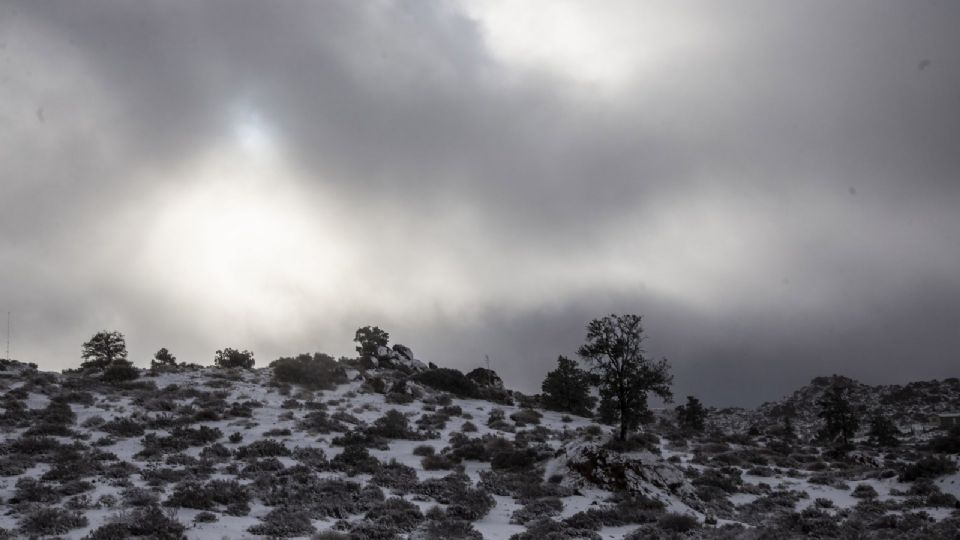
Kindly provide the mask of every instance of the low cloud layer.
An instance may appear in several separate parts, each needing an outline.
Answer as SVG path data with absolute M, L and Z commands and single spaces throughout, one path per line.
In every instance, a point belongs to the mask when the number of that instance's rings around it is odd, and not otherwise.
M 676 4 L 516 2 L 104 2 L 11 2 L 0 8 L 0 307 L 13 312 L 13 355 L 53 370 L 77 365 L 80 343 L 101 327 L 123 330 L 136 363 L 164 345 L 184 360 L 206 363 L 224 345 L 254 349 L 260 362 L 307 349 L 349 354 L 355 327 L 378 323 L 428 360 L 463 368 L 480 365 L 486 353 L 514 386 L 533 392 L 559 354 L 573 354 L 588 319 L 613 311 L 645 314 L 652 353 L 671 358 L 679 394 L 696 393 L 712 404 L 752 404 L 777 397 L 816 375 L 837 372 L 879 383 L 956 375 L 960 312 L 960 212 L 960 7 L 939 3 Z

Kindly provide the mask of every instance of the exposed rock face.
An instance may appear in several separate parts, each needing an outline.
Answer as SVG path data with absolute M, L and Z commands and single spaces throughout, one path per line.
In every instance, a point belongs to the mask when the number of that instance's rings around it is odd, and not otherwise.
M 609 450 L 594 442 L 576 442 L 566 446 L 558 452 L 559 467 L 566 469 L 584 482 L 613 491 L 624 491 L 642 494 L 662 500 L 671 495 L 686 501 L 695 501 L 696 497 L 694 489 L 679 468 L 665 460 L 660 456 L 648 451 L 620 453 Z
M 376 356 L 369 359 L 369 364 L 374 367 L 387 368 L 395 369 L 409 373 L 413 373 L 428 369 L 425 363 L 415 358 L 413 351 L 410 348 L 400 344 L 395 344 L 392 349 L 387 347 L 382 346 L 378 348 Z

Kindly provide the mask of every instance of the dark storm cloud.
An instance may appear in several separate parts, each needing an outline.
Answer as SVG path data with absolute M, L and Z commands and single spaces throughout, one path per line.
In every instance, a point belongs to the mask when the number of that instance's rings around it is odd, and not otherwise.
M 960 159 L 960 8 L 950 4 L 827 3 L 704 5 L 679 8 L 703 35 L 699 44 L 611 86 L 582 82 L 568 72 L 520 67 L 495 54 L 483 21 L 472 20 L 455 3 L 259 2 L 13 2 L 0 11 L 0 95 L 11 95 L 0 108 L 3 180 L 0 216 L 4 297 L 22 319 L 24 348 L 52 367 L 70 366 L 76 343 L 98 326 L 115 326 L 146 337 L 144 350 L 166 342 L 198 352 L 221 340 L 183 321 L 183 306 L 159 306 L 124 258 L 142 240 L 138 224 L 159 187 L 189 188 L 181 168 L 228 136 L 239 116 L 254 114 L 268 124 L 300 175 L 305 197 L 326 189 L 355 224 L 366 266 L 389 259 L 380 274 L 403 294 L 406 280 L 420 271 L 413 258 L 449 264 L 484 303 L 469 314 L 443 303 L 412 318 L 369 302 L 334 317 L 320 306 L 306 317 L 324 330 L 287 346 L 265 331 L 247 338 L 271 355 L 291 347 L 326 346 L 346 353 L 351 325 L 381 320 L 428 358 L 466 366 L 491 353 L 507 376 L 531 390 L 558 353 L 572 353 L 587 318 L 615 310 L 645 313 L 655 346 L 676 364 L 678 386 L 725 403 L 772 398 L 813 375 L 835 371 L 887 380 L 948 374 L 960 313 L 957 245 Z M 541 275 L 555 290 L 534 290 Z

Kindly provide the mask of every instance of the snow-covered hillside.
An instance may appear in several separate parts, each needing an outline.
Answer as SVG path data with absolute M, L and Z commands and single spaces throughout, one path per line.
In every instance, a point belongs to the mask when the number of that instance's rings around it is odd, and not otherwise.
M 0 537 L 149 538 L 518 538 L 764 537 L 769 534 L 880 537 L 954 537 L 960 530 L 956 504 L 960 480 L 955 473 L 910 481 L 897 480 L 910 455 L 887 459 L 879 450 L 859 461 L 828 457 L 822 448 L 763 436 L 679 433 L 665 416 L 627 446 L 609 443 L 611 428 L 582 417 L 538 409 L 534 399 L 497 388 L 483 399 L 457 397 L 424 384 L 412 375 L 430 370 L 420 363 L 397 364 L 396 360 L 364 370 L 344 369 L 345 382 L 321 391 L 275 381 L 272 369 L 179 368 L 156 373 L 145 371 L 137 381 L 108 384 L 87 373 L 47 374 L 20 363 L 6 363 L 0 373 L 2 444 L 0 448 Z

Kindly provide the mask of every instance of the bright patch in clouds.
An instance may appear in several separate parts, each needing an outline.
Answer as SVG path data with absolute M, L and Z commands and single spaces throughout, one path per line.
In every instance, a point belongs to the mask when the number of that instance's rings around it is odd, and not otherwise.
M 338 236 L 330 213 L 307 203 L 290 172 L 262 152 L 269 144 L 262 132 L 246 126 L 238 132 L 238 145 L 204 160 L 190 174 L 192 184 L 184 191 L 171 192 L 161 200 L 149 232 L 142 263 L 151 283 L 171 295 L 170 301 L 195 309 L 191 316 L 198 316 L 210 326 L 235 330 L 254 329 L 271 333 L 297 332 L 301 313 L 320 304 L 335 303 L 351 256 Z
M 467 4 L 468 12 L 481 24 L 489 49 L 502 61 L 522 68 L 549 69 L 580 82 L 613 89 L 632 82 L 669 63 L 674 63 L 683 57 L 683 53 L 702 45 L 708 29 L 704 21 L 681 9 L 671 2 L 605 2 L 601 4 L 575 0 L 532 0 L 519 2 L 506 0 L 478 0 Z

